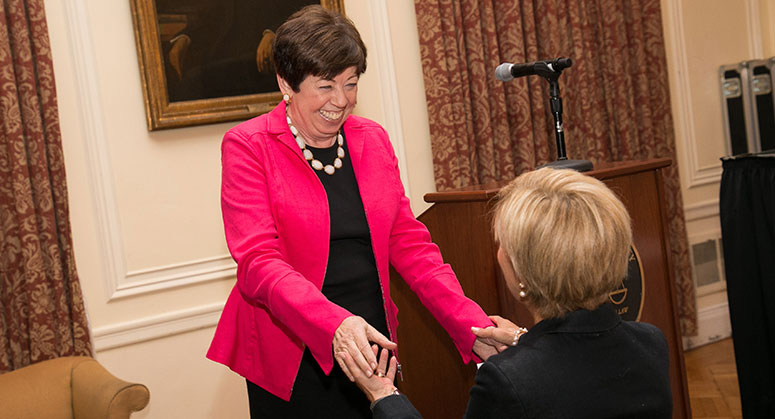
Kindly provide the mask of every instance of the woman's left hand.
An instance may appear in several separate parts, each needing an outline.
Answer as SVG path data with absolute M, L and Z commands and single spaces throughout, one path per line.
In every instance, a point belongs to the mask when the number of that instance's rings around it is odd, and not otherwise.
M 336 354 L 337 361 L 344 364 L 354 373 L 353 380 L 366 395 L 370 402 L 392 395 L 397 388 L 393 385 L 397 368 L 397 362 L 395 357 L 391 357 L 388 363 L 389 352 L 385 349 L 382 349 L 376 370 L 376 374 L 369 376 L 365 375 L 355 363 L 349 353 L 345 352 L 341 352 Z M 372 345 L 371 349 L 376 358 L 379 349 L 377 345 Z
M 349 365 L 356 366 L 369 378 L 377 368 L 377 358 L 371 347 L 372 342 L 385 349 L 396 350 L 397 344 L 391 341 L 359 316 L 351 316 L 344 319 L 334 333 L 333 344 L 333 350 L 337 357 L 337 361 L 350 380 L 354 382 L 354 376 L 350 366 L 342 360 L 338 354 L 344 353 L 348 353 L 354 362 Z
M 495 323 L 497 327 L 479 328 L 473 327 L 472 332 L 477 336 L 477 340 L 494 347 L 500 352 L 511 346 L 515 346 L 522 334 L 527 333 L 526 329 L 518 326 L 512 322 L 499 316 L 488 316 Z

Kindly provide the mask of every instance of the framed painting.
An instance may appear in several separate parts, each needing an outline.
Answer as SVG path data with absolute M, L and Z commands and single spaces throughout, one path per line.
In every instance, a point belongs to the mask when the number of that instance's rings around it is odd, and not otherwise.
M 246 119 L 270 111 L 281 99 L 270 57 L 274 32 L 292 13 L 309 4 L 316 4 L 345 13 L 342 0 L 130 0 L 148 127 L 149 131 Z

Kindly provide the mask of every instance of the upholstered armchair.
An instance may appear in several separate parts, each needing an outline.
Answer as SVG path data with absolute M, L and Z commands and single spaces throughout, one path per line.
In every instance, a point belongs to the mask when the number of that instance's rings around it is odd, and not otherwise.
M 29 419 L 49 418 L 54 419 L 106 419 L 129 418 L 132 412 L 143 409 L 149 402 L 149 391 L 146 386 L 121 380 L 112 375 L 94 359 L 87 357 L 63 357 L 33 364 L 17 370 L 0 375 L 0 418 Z

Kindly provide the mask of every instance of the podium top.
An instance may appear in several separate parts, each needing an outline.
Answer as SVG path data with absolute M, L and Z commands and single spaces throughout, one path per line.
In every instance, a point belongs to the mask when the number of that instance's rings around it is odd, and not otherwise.
M 659 158 L 655 159 L 615 162 L 596 163 L 596 169 L 583 174 L 603 180 L 636 173 L 663 168 L 671 165 L 673 161 L 669 158 Z M 510 180 L 481 185 L 476 185 L 439 192 L 432 192 L 424 195 L 424 200 L 429 203 L 489 200 L 495 196 L 502 187 L 508 184 Z

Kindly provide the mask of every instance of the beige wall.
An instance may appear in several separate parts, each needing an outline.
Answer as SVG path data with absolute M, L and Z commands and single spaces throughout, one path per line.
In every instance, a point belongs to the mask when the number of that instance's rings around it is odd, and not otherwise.
M 775 0 L 661 0 L 676 137 L 679 168 L 690 244 L 721 238 L 718 207 L 721 170 L 720 158 L 726 154 L 718 68 L 722 65 L 734 64 L 744 60 L 763 59 L 775 55 L 773 22 L 775 18 Z M 698 290 L 698 303 L 700 323 L 700 335 L 688 341 L 689 345 L 702 344 L 709 340 L 730 335 L 725 289 L 723 283 Z
M 120 377 L 148 384 L 151 390 L 151 404 L 135 418 L 181 418 L 244 417 L 246 413 L 244 381 L 224 368 L 203 358 L 227 293 L 233 284 L 234 267 L 224 243 L 218 203 L 219 185 L 219 142 L 229 123 L 148 133 L 146 125 L 129 1 L 45 0 L 54 61 L 68 179 L 76 257 L 99 360 Z M 718 157 L 723 149 L 716 69 L 719 64 L 772 55 L 775 42 L 771 28 L 759 30 L 773 20 L 773 1 L 662 0 L 680 164 L 690 235 L 717 234 Z M 421 195 L 434 189 L 427 119 L 412 0 L 346 0 L 345 10 L 358 26 L 369 49 L 369 69 L 362 79 L 357 113 L 381 122 L 391 135 L 416 215 L 425 208 Z M 760 20 L 749 18 L 762 11 Z

